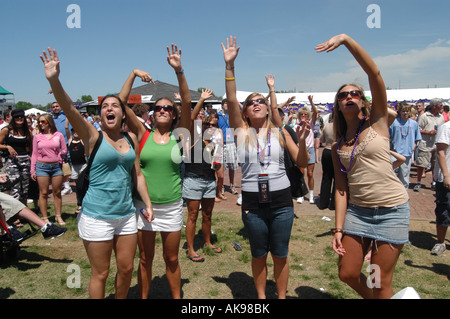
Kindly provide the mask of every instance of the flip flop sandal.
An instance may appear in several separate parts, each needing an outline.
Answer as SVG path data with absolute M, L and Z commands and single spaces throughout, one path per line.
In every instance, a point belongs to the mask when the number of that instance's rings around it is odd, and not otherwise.
M 222 249 L 216 246 L 210 246 L 213 251 L 217 253 L 222 253 Z
M 195 255 L 197 256 L 191 256 L 193 257 L 187 256 L 191 261 L 196 262 L 204 262 L 204 258 L 199 255 Z M 199 258 L 201 259 L 198 259 Z

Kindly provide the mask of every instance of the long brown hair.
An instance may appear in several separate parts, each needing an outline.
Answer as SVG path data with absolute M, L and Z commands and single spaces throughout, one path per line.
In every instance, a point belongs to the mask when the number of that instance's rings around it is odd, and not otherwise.
M 43 113 L 45 114 L 41 114 L 37 120 L 39 121 L 39 119 L 43 117 L 47 122 L 48 122 L 51 134 L 54 134 L 57 130 L 56 126 L 53 119 L 52 115 L 47 113 Z M 40 125 L 38 123 L 39 132 L 42 133 L 43 133 L 43 131 Z
M 337 96 L 344 87 L 349 86 L 353 86 L 357 88 L 361 93 L 361 99 L 363 102 L 364 106 L 361 110 L 366 118 L 369 118 L 370 114 L 370 103 L 365 96 L 363 88 L 359 85 L 350 83 L 351 84 L 345 84 L 340 87 L 337 92 L 335 96 L 334 104 L 332 114 L 333 118 L 335 138 L 338 139 L 345 134 L 347 129 L 347 125 L 344 117 L 342 113 L 339 109 L 339 101 Z

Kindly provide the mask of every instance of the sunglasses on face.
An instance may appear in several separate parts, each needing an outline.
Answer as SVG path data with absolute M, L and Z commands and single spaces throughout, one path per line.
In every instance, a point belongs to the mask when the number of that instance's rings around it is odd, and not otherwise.
M 351 90 L 353 91 L 341 92 L 337 95 L 338 100 L 341 101 L 346 99 L 348 95 L 349 94 L 350 94 L 352 98 L 361 99 L 361 97 L 362 93 L 360 91 L 356 90 Z
M 214 124 L 209 122 L 205 122 L 204 124 L 203 122 L 203 125 L 213 127 L 218 127 L 218 124 Z
M 39 124 L 46 124 L 49 123 L 45 120 L 39 120 Z
M 251 100 L 247 102 L 247 106 L 251 106 L 255 104 L 256 103 L 260 104 L 264 104 L 266 103 L 265 99 L 260 98 L 260 99 Z
M 161 106 L 155 106 L 154 108 L 154 112 L 160 112 L 162 108 L 165 112 L 171 112 L 173 111 L 173 107 L 169 105 L 165 105 Z

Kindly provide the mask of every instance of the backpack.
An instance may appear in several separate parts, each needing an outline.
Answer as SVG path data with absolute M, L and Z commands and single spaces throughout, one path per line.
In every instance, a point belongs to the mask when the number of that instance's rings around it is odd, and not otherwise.
M 87 192 L 89 185 L 90 176 L 89 175 L 92 164 L 96 153 L 102 141 L 103 137 L 103 134 L 100 130 L 99 136 L 90 155 L 88 163 L 85 169 L 79 174 L 76 186 L 78 197 L 78 205 L 81 206 L 84 197 Z M 134 149 L 134 143 L 128 133 L 125 132 L 124 135 L 130 143 L 132 148 Z

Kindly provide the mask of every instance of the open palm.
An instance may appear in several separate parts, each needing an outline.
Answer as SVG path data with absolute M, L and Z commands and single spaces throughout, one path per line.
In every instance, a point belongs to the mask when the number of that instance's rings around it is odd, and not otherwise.
M 44 49 L 43 53 L 43 57 L 42 54 L 40 57 L 44 64 L 45 75 L 48 80 L 51 80 L 59 77 L 60 71 L 60 63 L 56 50 L 52 50 L 49 46 L 48 48 L 48 56 L 46 51 Z
M 175 70 L 180 69 L 181 69 L 181 49 L 179 50 L 177 46 L 178 45 L 172 44 L 171 47 L 171 51 L 169 47 L 167 47 L 168 55 L 167 60 L 170 66 L 172 66 Z
M 233 38 L 231 35 L 229 39 L 227 38 L 226 48 L 223 43 L 221 44 L 223 49 L 224 57 L 226 63 L 228 63 L 233 62 L 236 58 L 238 54 L 240 47 L 237 47 L 236 44 L 236 37 Z

